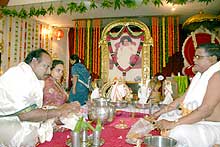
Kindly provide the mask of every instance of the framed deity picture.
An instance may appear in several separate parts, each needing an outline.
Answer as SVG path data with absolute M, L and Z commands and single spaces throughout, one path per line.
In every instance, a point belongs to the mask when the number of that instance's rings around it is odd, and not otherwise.
M 143 23 L 137 20 L 131 19 L 125 19 L 121 20 L 117 20 L 107 25 L 103 31 L 102 36 L 102 40 L 100 41 L 102 52 L 102 79 L 105 81 L 111 80 L 115 78 L 123 78 L 127 82 L 139 82 L 143 79 L 150 75 L 150 47 L 153 42 L 148 27 Z

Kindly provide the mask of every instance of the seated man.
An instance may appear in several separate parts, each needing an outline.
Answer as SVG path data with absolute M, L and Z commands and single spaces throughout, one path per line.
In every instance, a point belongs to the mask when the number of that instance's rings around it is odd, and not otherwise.
M 14 67 L 12 67 L 7 71 L 0 77 L 0 125 L 0 147 L 7 147 L 34 146 L 38 141 L 40 127 L 42 126 L 43 122 L 49 119 L 54 118 L 58 118 L 62 116 L 66 116 L 72 113 L 80 111 L 80 103 L 76 102 L 68 104 L 64 104 L 60 106 L 56 109 L 52 109 L 48 110 L 42 109 L 43 101 L 43 90 L 44 84 L 43 80 L 50 72 L 51 62 L 52 64 L 51 58 L 48 52 L 43 49 L 38 49 L 29 53 L 23 62 Z
M 159 118 L 155 126 L 162 130 L 166 129 L 170 129 L 169 136 L 177 140 L 179 146 L 189 147 L 193 147 L 197 146 L 202 147 L 210 147 L 214 145 L 220 143 L 220 114 L 219 116 L 220 108 L 220 92 L 218 89 L 220 86 L 220 45 L 209 43 L 211 44 L 205 44 L 198 46 L 195 52 L 194 61 L 195 66 L 193 67 L 198 71 L 192 81 L 186 93 L 181 97 L 177 99 L 169 105 L 160 110 L 152 115 L 153 119 L 159 117 Z

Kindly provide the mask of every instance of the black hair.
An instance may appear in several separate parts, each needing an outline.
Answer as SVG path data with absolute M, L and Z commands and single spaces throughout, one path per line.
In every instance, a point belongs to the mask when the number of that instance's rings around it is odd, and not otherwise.
M 217 57 L 217 61 L 220 61 L 220 45 L 219 44 L 211 43 L 205 43 L 207 44 L 202 44 L 197 47 L 196 49 L 200 48 L 205 50 L 206 53 L 210 56 L 216 56 Z
M 55 68 L 56 66 L 56 65 L 60 64 L 64 65 L 64 62 L 61 60 L 56 60 L 56 59 L 52 61 L 52 65 L 51 70 Z
M 45 54 L 50 55 L 47 51 L 41 48 L 38 49 L 34 50 L 30 52 L 24 60 L 25 63 L 30 64 L 34 57 L 35 58 L 39 60 L 44 52 Z
M 71 61 L 72 60 L 75 60 L 75 63 L 79 63 L 79 59 L 78 55 L 74 54 L 70 56 Z
M 124 45 L 124 40 L 128 40 L 128 42 L 132 42 L 132 38 L 131 40 L 130 36 L 123 36 L 120 38 L 120 42 Z

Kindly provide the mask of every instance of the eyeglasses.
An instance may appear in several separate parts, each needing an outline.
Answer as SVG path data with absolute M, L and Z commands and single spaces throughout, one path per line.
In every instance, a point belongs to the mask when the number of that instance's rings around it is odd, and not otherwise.
M 208 56 L 196 55 L 194 55 L 195 60 L 196 59 L 200 59 L 206 57 L 210 57 Z

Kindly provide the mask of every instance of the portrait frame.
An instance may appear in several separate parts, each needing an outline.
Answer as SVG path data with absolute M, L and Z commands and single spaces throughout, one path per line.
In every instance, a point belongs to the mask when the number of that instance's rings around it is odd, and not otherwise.
M 101 47 L 102 52 L 101 57 L 101 65 L 102 63 L 101 72 L 101 77 L 105 83 L 109 81 L 109 58 L 110 54 L 109 47 L 108 36 L 111 30 L 117 27 L 118 27 L 121 29 L 117 32 L 113 34 L 116 36 L 117 36 L 126 28 L 130 29 L 129 28 L 130 26 L 134 26 L 140 29 L 142 34 L 143 32 L 143 37 L 141 42 L 142 46 L 141 53 L 141 78 L 142 80 L 146 80 L 150 75 L 150 51 L 152 44 L 153 46 L 153 41 L 149 28 L 142 22 L 138 20 L 134 19 L 129 19 L 125 18 L 127 19 L 122 19 L 114 21 L 106 25 L 106 26 L 103 30 L 100 42 L 99 43 L 99 44 Z M 133 32 L 133 34 L 137 35 L 141 32 Z M 128 81 L 131 82 L 136 82 L 134 81 Z

